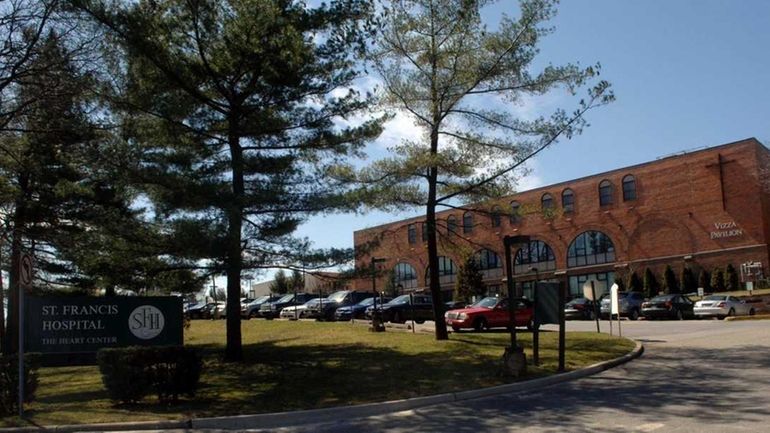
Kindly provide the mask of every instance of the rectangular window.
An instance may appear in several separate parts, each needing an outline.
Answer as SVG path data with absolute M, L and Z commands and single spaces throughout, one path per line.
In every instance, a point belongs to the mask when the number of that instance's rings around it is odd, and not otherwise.
M 423 242 L 427 242 L 428 238 L 428 228 L 427 223 L 422 223 L 422 240 Z
M 408 227 L 408 242 L 411 244 L 415 244 L 417 239 L 416 228 L 414 224 L 409 224 Z

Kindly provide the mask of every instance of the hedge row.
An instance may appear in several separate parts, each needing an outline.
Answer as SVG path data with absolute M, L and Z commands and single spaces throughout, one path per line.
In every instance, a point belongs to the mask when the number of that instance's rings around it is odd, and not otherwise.
M 176 401 L 180 395 L 194 396 L 198 386 L 203 363 L 198 352 L 190 348 L 180 346 L 148 347 L 136 347 L 102 349 L 97 354 L 97 360 L 104 384 L 112 400 L 127 403 L 138 402 L 153 392 L 161 402 Z
M 18 355 L 11 355 L 9 356 L 0 356 L 0 416 L 14 415 L 18 412 Z M 37 371 L 40 365 L 40 358 L 39 354 L 30 353 L 25 355 L 24 384 L 25 382 L 24 402 L 28 403 L 34 400 L 38 384 L 38 375 Z

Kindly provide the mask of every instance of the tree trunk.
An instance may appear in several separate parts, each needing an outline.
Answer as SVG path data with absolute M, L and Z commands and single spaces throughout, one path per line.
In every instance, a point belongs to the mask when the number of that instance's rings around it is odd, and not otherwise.
M 228 139 L 231 157 L 233 201 L 227 209 L 228 227 L 226 267 L 227 287 L 226 314 L 226 328 L 227 334 L 226 341 L 225 360 L 230 362 L 241 361 L 243 357 L 242 346 L 240 307 L 240 297 L 241 291 L 240 282 L 242 266 L 241 244 L 242 238 L 242 218 L 244 189 L 243 152 L 240 146 L 240 141 L 237 131 L 237 120 L 230 120 Z
M 435 335 L 437 340 L 448 340 L 448 333 L 444 313 L 444 307 L 442 294 L 440 288 L 440 277 L 439 272 L 436 221 L 437 171 L 437 167 L 431 166 L 428 171 L 428 196 L 426 214 L 426 222 L 428 229 L 428 261 L 430 277 L 429 287 L 432 297 L 435 322 Z M 437 150 L 438 142 L 438 132 L 435 127 L 431 133 L 431 150 Z
M 5 354 L 4 348 L 6 339 L 5 324 L 5 309 L 4 305 L 5 296 L 2 272 L 0 271 L 0 353 Z M 0 240 L 0 270 L 2 269 L 2 243 Z

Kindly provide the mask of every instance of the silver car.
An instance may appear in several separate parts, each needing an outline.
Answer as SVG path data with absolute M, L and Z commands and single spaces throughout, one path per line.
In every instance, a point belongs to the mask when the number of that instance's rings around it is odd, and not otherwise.
M 301 304 L 303 305 L 298 305 L 290 306 L 283 308 L 279 314 L 279 317 L 283 319 L 289 319 L 294 320 L 292 319 L 302 318 L 307 308 L 306 304 Z
M 730 316 L 747 315 L 754 315 L 755 311 L 754 307 L 745 301 L 729 295 L 708 295 L 703 300 L 695 302 L 694 311 L 695 317 L 715 317 L 722 318 Z

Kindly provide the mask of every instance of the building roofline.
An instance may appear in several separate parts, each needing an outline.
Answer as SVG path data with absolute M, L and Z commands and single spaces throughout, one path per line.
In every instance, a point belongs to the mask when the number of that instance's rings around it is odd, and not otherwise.
M 770 153 L 770 149 L 766 148 L 756 137 L 749 137 L 740 140 L 708 147 L 706 146 L 692 150 L 686 150 L 663 156 L 645 162 L 588 175 L 552 184 L 512 193 L 490 201 L 502 200 L 508 198 L 511 202 L 514 197 L 527 193 L 542 191 L 546 191 L 561 186 L 566 186 L 572 183 L 578 182 L 597 177 L 606 177 L 619 172 L 637 169 L 643 167 L 659 163 L 663 161 L 690 156 L 725 148 L 749 144 L 753 144 L 762 148 Z M 422 217 L 422 215 L 413 217 L 397 220 L 354 231 L 354 235 L 358 233 L 371 231 L 400 222 L 405 223 Z M 479 202 L 470 204 L 463 206 L 470 208 L 477 206 Z M 437 211 L 437 214 L 447 212 L 448 210 Z

